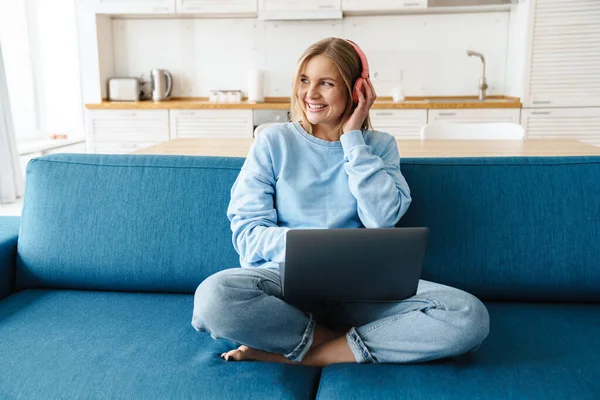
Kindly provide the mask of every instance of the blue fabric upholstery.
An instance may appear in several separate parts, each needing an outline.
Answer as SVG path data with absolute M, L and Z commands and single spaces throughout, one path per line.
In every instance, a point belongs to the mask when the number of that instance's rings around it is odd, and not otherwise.
M 27 168 L 27 185 L 20 230 L 18 219 L 0 219 L 0 296 L 13 289 L 15 234 L 19 232 L 16 271 L 17 292 L 0 301 L 0 397 L 17 398 L 295 398 L 315 398 L 319 382 L 319 369 L 256 362 L 226 363 L 217 356 L 236 345 L 195 331 L 190 325 L 193 303 L 191 293 L 204 278 L 219 270 L 239 266 L 226 216 L 230 189 L 245 159 L 240 158 L 128 155 L 55 154 L 32 160 Z M 412 365 L 335 365 L 323 369 L 318 394 L 320 399 L 361 398 L 595 399 L 600 391 L 600 361 L 594 352 L 600 345 L 600 222 L 600 157 L 511 157 L 503 158 L 403 159 L 401 169 L 412 189 L 413 204 L 397 226 L 428 226 L 431 234 L 422 278 L 461 288 L 487 301 L 491 319 L 491 334 L 476 353 L 452 359 Z M 82 289 L 87 290 L 52 290 L 31 288 Z
M 28 166 L 28 187 L 23 210 L 23 230 L 19 239 L 18 288 L 37 287 L 175 292 L 192 293 L 201 280 L 219 270 L 238 266 L 239 262 L 231 242 L 231 233 L 226 215 L 230 189 L 243 163 L 242 158 L 129 155 L 56 154 L 34 159 Z M 413 203 L 398 226 L 426 226 L 430 228 L 430 240 L 422 278 L 463 289 L 483 299 L 498 300 L 600 301 L 600 184 L 600 157 L 501 157 L 495 158 L 405 159 L 402 163 L 402 170 L 412 190 Z
M 397 226 L 426 226 L 431 229 L 422 278 L 462 289 L 486 300 L 557 301 L 600 301 L 600 156 L 582 157 L 531 157 L 406 159 L 402 163 L 402 170 L 412 190 L 413 203 Z
M 345 400 L 374 398 L 384 400 L 440 399 L 451 400 L 471 399 L 490 400 L 502 399 L 523 400 L 537 399 L 552 400 L 576 399 L 581 400 L 597 400 L 600 395 L 600 360 L 596 349 L 600 348 L 600 306 L 596 304 L 563 304 L 493 302 L 486 304 L 490 313 L 491 329 L 489 336 L 477 352 L 457 357 L 420 364 L 395 365 L 391 364 L 383 365 L 336 364 L 323 369 L 317 400 Z
M 239 260 L 233 246 L 226 210 L 230 196 L 230 191 L 244 159 L 207 157 L 65 154 L 55 154 L 32 160 L 27 167 L 27 188 L 22 212 L 23 230 L 19 238 L 19 259 L 17 267 L 17 284 L 19 288 L 37 287 L 137 291 L 176 292 L 192 293 L 203 279 L 220 270 L 239 266 Z
M 12 217 L 0 216 L 0 299 L 2 299 L 13 291 L 14 287 L 17 249 L 17 243 L 20 225 L 20 217 Z
M 208 333 L 198 333 L 190 325 L 193 296 L 180 294 L 128 293 L 60 290 L 26 290 L 0 300 L 0 398 L 17 399 L 232 399 L 311 399 L 316 394 L 320 369 L 291 365 L 249 362 L 243 363 L 226 362 L 218 356 L 234 347 L 234 343 L 222 340 L 213 340 Z

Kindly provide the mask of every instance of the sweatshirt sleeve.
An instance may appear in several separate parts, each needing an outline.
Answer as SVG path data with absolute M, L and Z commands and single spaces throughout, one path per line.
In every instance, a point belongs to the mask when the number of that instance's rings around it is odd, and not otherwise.
M 238 176 L 231 190 L 231 199 L 226 213 L 232 230 L 232 239 L 234 248 L 243 260 L 250 264 L 264 261 L 285 262 L 285 243 L 287 228 L 279 227 L 274 198 L 275 192 L 275 180 L 270 152 L 266 135 L 261 134 L 256 139 L 253 144 Z
M 356 199 L 358 206 L 358 214 L 361 221 L 366 228 L 377 228 L 394 227 L 407 210 L 411 202 L 410 190 L 406 181 L 400 170 L 400 157 L 396 141 L 393 136 L 388 142 L 380 156 L 374 155 L 370 146 L 366 144 L 361 130 L 355 130 L 343 134 L 340 138 L 344 152 L 345 168 L 348 175 L 349 189 Z

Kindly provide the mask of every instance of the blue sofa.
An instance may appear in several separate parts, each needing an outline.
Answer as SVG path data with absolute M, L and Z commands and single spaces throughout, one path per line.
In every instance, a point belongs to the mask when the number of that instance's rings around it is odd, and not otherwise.
M 600 399 L 600 157 L 423 158 L 402 160 L 402 170 L 412 190 L 413 204 L 397 226 L 429 226 L 430 240 L 422 278 L 466 290 L 484 301 L 490 313 L 491 332 L 477 353 L 419 364 L 337 364 L 322 369 L 260 362 L 226 362 L 218 356 L 236 345 L 229 341 L 212 339 L 208 333 L 198 333 L 191 325 L 194 290 L 203 279 L 219 270 L 239 266 L 226 214 L 231 187 L 243 163 L 243 158 L 136 155 L 54 154 L 31 160 L 27 168 L 27 183 L 22 217 L 0 217 L 0 399 L 106 398 L 139 399 L 519 399 Z

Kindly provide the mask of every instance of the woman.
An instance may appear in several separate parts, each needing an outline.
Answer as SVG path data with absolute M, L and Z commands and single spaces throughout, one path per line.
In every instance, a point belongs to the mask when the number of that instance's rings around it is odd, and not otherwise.
M 312 228 L 371 228 L 394 227 L 407 210 L 411 200 L 409 187 L 400 171 L 400 159 L 394 136 L 371 129 L 368 113 L 377 96 L 369 79 L 366 60 L 356 45 L 343 39 L 327 38 L 310 46 L 300 58 L 292 92 L 292 122 L 267 128 L 258 135 L 231 190 L 231 199 L 227 212 L 233 233 L 233 244 L 240 257 L 241 268 L 223 270 L 207 278 L 196 290 L 192 324 L 197 331 L 209 331 L 213 338 L 225 338 L 242 345 L 221 355 L 226 360 L 257 360 L 323 366 L 338 362 L 381 363 L 419 362 L 452 356 L 476 350 L 489 333 L 489 317 L 485 306 L 470 293 L 420 279 L 417 295 L 403 301 L 329 304 L 318 316 L 306 313 L 282 301 L 278 264 L 285 260 L 285 235 L 289 229 Z

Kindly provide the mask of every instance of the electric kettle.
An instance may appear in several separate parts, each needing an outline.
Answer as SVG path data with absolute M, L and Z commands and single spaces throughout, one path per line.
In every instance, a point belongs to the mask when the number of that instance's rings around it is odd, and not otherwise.
M 156 102 L 168 99 L 171 95 L 173 83 L 171 74 L 169 71 L 160 69 L 153 69 L 150 73 L 151 86 L 152 90 L 152 100 Z

